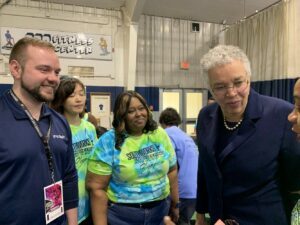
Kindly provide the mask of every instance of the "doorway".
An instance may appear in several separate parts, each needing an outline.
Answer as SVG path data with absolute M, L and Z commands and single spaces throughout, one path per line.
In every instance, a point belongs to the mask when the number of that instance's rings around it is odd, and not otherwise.
M 207 104 L 207 100 L 208 92 L 206 89 L 169 89 L 161 88 L 159 94 L 160 98 L 159 111 L 162 111 L 168 107 L 172 107 L 178 111 L 182 119 L 182 123 L 180 126 L 181 129 L 191 136 L 195 136 L 195 126 L 198 115 L 201 108 Z

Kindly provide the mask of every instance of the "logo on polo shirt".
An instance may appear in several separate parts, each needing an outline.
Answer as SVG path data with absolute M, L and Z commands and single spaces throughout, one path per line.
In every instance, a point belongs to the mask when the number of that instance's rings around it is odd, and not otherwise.
M 53 135 L 53 139 L 66 139 L 65 135 Z

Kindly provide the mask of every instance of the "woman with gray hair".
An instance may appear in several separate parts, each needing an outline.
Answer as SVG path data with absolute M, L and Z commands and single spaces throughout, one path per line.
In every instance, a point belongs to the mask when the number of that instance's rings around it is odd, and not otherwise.
M 196 225 L 205 224 L 204 213 L 209 213 L 212 225 L 220 219 L 226 224 L 257 225 L 289 225 L 291 209 L 296 202 L 297 196 L 290 194 L 300 190 L 300 147 L 295 135 L 291 130 L 291 125 L 286 118 L 294 107 L 289 103 L 279 99 L 258 94 L 250 86 L 250 79 L 251 73 L 249 60 L 243 51 L 237 47 L 233 46 L 220 45 L 210 50 L 201 60 L 201 64 L 207 75 L 211 93 L 217 104 L 212 104 L 205 107 L 199 112 L 197 127 L 197 139 L 200 155 L 198 173 L 198 187 L 196 211 L 198 212 Z

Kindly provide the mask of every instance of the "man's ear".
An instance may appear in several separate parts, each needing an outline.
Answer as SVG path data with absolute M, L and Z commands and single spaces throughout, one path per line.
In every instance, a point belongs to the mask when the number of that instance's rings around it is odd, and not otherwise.
M 14 60 L 12 60 L 9 64 L 9 68 L 12 76 L 13 76 L 14 79 L 20 79 L 22 71 L 21 65 L 20 65 L 18 61 Z

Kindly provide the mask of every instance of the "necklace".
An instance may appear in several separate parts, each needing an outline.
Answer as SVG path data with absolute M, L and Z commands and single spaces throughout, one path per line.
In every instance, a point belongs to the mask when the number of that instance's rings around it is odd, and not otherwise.
M 223 116 L 223 120 L 225 128 L 228 130 L 232 131 L 238 128 L 242 122 L 243 120 L 243 118 L 240 119 L 235 126 L 231 127 L 229 127 L 226 121 L 225 116 Z

